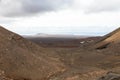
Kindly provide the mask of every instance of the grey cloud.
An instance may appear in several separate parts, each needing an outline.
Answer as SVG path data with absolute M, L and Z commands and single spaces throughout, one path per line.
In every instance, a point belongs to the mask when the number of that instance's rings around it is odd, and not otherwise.
M 108 12 L 119 11 L 120 9 L 120 0 L 94 0 L 94 2 L 90 5 L 87 7 L 86 11 L 87 13 L 91 13 L 104 12 Z
M 58 10 L 67 6 L 72 3 L 72 0 L 0 0 L 0 14 L 1 14 L 0 16 L 5 16 L 9 17 L 16 16 L 27 16 L 39 13 L 47 12 L 52 11 Z

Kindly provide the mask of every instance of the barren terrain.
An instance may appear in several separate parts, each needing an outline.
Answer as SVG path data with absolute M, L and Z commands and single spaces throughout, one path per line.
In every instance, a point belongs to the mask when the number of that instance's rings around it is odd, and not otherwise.
M 0 70 L 2 71 L 2 75 L 0 75 L 1 80 L 11 79 L 16 80 L 120 80 L 120 41 L 119 43 L 120 37 L 120 30 L 118 29 L 115 31 L 102 37 L 97 37 L 77 38 L 56 38 L 50 37 L 46 38 L 40 37 L 35 38 L 31 37 L 24 37 L 24 38 L 20 36 L 1 27 L 0 28 Z M 5 77 L 5 79 L 1 78 Z

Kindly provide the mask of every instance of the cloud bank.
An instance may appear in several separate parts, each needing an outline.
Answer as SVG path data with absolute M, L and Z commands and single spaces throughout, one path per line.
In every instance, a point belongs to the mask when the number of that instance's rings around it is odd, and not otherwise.
M 0 0 L 0 16 L 11 17 L 27 16 L 30 16 L 35 14 L 48 12 L 53 11 L 57 11 L 59 10 L 67 7 L 72 9 L 76 8 L 81 10 L 79 11 L 82 11 L 88 13 L 94 13 L 107 12 L 111 12 L 120 11 L 120 0 Z M 72 8 L 73 7 L 75 8 Z
M 95 0 L 88 6 L 87 7 L 86 12 L 90 13 L 94 13 L 105 12 L 111 12 L 120 11 L 120 0 Z
M 0 16 L 12 17 L 17 16 L 27 16 L 39 13 L 43 13 L 46 12 L 60 10 L 58 9 L 64 8 L 70 4 L 71 4 L 72 0 L 0 0 Z

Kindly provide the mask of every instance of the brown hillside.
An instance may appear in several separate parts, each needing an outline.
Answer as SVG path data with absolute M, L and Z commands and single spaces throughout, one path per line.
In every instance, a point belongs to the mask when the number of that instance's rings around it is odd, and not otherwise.
M 119 28 L 114 31 L 104 36 L 95 46 L 96 49 L 103 49 L 107 47 L 109 45 L 120 43 L 120 28 Z
M 33 43 L 28 40 L 27 40 L 16 34 L 5 29 L 1 27 L 0 28 L 0 70 L 3 70 L 7 76 L 16 80 L 48 80 L 48 78 L 55 74 L 59 73 L 65 70 L 64 66 L 59 60 L 58 55 L 57 55 L 52 51 L 48 49 L 45 49 Z M 53 56 L 55 57 L 52 57 Z

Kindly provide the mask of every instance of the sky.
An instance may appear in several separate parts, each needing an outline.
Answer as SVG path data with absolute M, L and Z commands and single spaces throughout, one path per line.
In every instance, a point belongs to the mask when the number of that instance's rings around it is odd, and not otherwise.
M 51 34 L 66 34 L 85 35 L 104 35 L 110 32 L 119 27 L 120 23 L 120 0 L 0 0 L 0 25 L 12 31 L 22 35 L 31 35 L 40 33 Z

